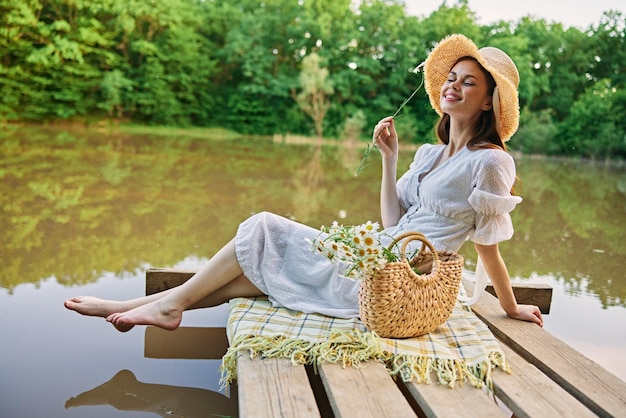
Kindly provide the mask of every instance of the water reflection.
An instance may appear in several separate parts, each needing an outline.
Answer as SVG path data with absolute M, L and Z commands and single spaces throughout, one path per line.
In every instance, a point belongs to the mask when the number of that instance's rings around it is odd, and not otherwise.
M 605 167 L 543 160 L 521 159 L 518 163 L 518 172 L 523 182 L 522 193 L 525 201 L 512 213 L 516 232 L 511 242 L 503 245 L 504 255 L 512 275 L 522 278 L 549 275 L 559 281 L 570 294 L 591 294 L 596 296 L 604 308 L 611 306 L 626 306 L 626 278 L 622 268 L 626 260 L 626 193 L 620 185 L 626 181 L 626 173 L 622 170 L 612 170 Z
M 205 389 L 146 383 L 139 381 L 130 370 L 121 370 L 106 382 L 67 400 L 65 404 L 66 409 L 76 407 L 107 405 L 111 406 L 120 411 L 135 411 L 150 412 L 163 417 L 184 417 L 231 416 L 232 412 L 237 410 L 237 399 L 227 397 L 222 394 Z
M 622 270 L 626 257 L 626 192 L 619 186 L 626 181 L 626 172 L 572 163 L 561 163 L 531 160 L 520 163 L 520 171 L 527 179 L 529 197 L 514 219 L 522 233 L 515 239 L 513 247 L 519 246 L 523 242 L 534 243 L 534 260 L 539 274 L 551 274 L 559 279 L 572 291 L 596 294 L 603 306 L 626 306 L 626 278 Z M 517 275 L 528 278 L 532 270 L 527 263 L 517 262 L 522 267 Z M 516 259 L 522 261 L 523 254 L 516 248 Z
M 268 210 L 317 226 L 336 220 L 340 211 L 347 214 L 344 224 L 378 218 L 377 197 L 379 172 L 376 160 L 356 179 L 352 167 L 346 167 L 344 153 L 354 154 L 354 148 L 323 147 L 319 144 L 294 146 L 257 140 L 218 141 L 184 138 L 165 138 L 75 131 L 14 128 L 4 132 L 0 149 L 2 186 L 0 227 L 3 232 L 1 287 L 11 290 L 22 282 L 36 282 L 53 274 L 63 284 L 73 285 L 95 281 L 103 271 L 114 271 L 121 275 L 138 270 L 145 262 L 168 266 L 188 256 L 208 256 L 232 236 L 239 222 L 251 213 Z M 527 278 L 536 275 L 553 275 L 573 292 L 595 293 L 604 306 L 626 306 L 626 281 L 620 268 L 626 260 L 626 172 L 594 166 L 543 160 L 521 159 L 518 163 L 524 201 L 513 214 L 516 232 L 512 241 L 501 246 L 513 276 Z M 463 247 L 470 261 L 474 255 L 470 244 Z M 406 167 L 411 155 L 407 154 L 401 167 Z

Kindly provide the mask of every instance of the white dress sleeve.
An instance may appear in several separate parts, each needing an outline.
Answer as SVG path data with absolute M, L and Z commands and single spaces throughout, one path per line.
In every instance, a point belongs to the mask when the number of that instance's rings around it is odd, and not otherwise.
M 476 212 L 475 226 L 469 237 L 473 242 L 483 245 L 492 245 L 510 239 L 514 233 L 510 213 L 523 198 L 511 195 L 510 191 L 515 181 L 515 165 L 512 157 L 505 152 L 498 150 L 489 150 L 479 162 L 475 168 L 474 178 L 476 182 L 468 200 Z

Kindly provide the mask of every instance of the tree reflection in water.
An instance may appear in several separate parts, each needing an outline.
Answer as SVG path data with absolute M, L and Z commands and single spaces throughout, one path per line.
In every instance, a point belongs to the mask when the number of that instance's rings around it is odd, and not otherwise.
M 343 154 L 354 155 L 354 147 L 284 144 L 261 139 L 214 140 L 193 138 L 135 135 L 79 129 L 25 128 L 13 127 L 2 132 L 0 176 L 3 192 L 0 196 L 0 227 L 3 232 L 3 262 L 0 286 L 10 291 L 21 283 L 36 282 L 52 275 L 61 283 L 72 285 L 97 281 L 103 271 L 113 271 L 121 275 L 141 269 L 143 264 L 171 265 L 188 256 L 210 256 L 233 235 L 239 222 L 251 213 L 269 210 L 317 227 L 344 216 L 341 223 L 352 224 L 378 219 L 379 162 L 373 157 L 370 166 L 355 178 Z M 626 279 L 621 269 L 626 259 L 626 170 L 597 165 L 522 158 L 517 160 L 524 201 L 513 213 L 516 232 L 512 241 L 501 244 L 503 253 L 513 277 L 553 276 L 572 292 L 585 292 L 597 295 L 603 306 L 626 306 Z M 408 166 L 413 151 L 403 153 L 399 171 Z M 474 254 L 470 244 L 462 249 L 470 264 Z

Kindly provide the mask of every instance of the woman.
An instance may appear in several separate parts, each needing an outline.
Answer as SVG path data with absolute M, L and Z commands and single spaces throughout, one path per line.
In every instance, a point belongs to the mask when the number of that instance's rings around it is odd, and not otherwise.
M 426 60 L 424 68 L 425 85 L 431 104 L 441 117 L 436 128 L 441 144 L 420 147 L 410 168 L 396 183 L 398 140 L 393 117 L 384 118 L 374 127 L 373 138 L 382 155 L 381 211 L 384 236 L 396 236 L 405 231 L 417 230 L 425 234 L 437 249 L 457 252 L 466 239 L 471 239 L 493 283 L 503 309 L 509 317 L 544 325 L 537 306 L 517 304 L 511 288 L 508 272 L 499 252 L 498 243 L 511 238 L 513 231 L 509 213 L 521 199 L 510 194 L 515 178 L 515 164 L 503 145 L 517 129 L 519 121 L 517 88 L 519 77 L 514 63 L 504 52 L 495 48 L 478 49 L 472 41 L 461 35 L 452 35 L 437 45 Z M 121 331 L 127 331 L 135 325 L 153 325 L 167 329 L 178 328 L 184 310 L 202 306 L 215 306 L 236 297 L 268 296 L 272 304 L 306 312 L 315 312 L 338 317 L 358 317 L 358 283 L 342 276 L 340 268 L 310 251 L 304 239 L 314 239 L 320 231 L 269 213 L 260 213 L 249 218 L 239 226 L 236 236 L 210 259 L 207 265 L 181 286 L 153 295 L 125 301 L 104 300 L 93 297 L 76 297 L 65 301 L 65 306 L 82 314 L 103 317 Z

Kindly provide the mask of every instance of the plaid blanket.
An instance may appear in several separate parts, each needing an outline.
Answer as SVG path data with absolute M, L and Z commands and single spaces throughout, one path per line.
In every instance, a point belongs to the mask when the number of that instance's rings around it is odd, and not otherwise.
M 295 364 L 311 364 L 315 367 L 322 362 L 340 362 L 345 366 L 357 366 L 363 361 L 382 361 L 392 376 L 399 376 L 405 381 L 415 380 L 419 383 L 430 383 L 433 373 L 439 383 L 454 386 L 455 382 L 463 383 L 468 381 L 474 386 L 491 388 L 491 371 L 498 366 L 508 371 L 504 354 L 495 338 L 484 323 L 468 308 L 457 302 L 450 318 L 433 332 L 419 337 L 406 339 L 394 339 L 382 338 L 366 329 L 358 319 L 342 319 L 316 314 L 308 314 L 283 308 L 274 308 L 266 298 L 236 298 L 229 301 L 229 315 L 227 330 L 230 347 L 222 361 L 222 386 L 226 388 L 236 377 L 236 353 L 240 350 L 248 350 L 252 356 L 289 358 Z

